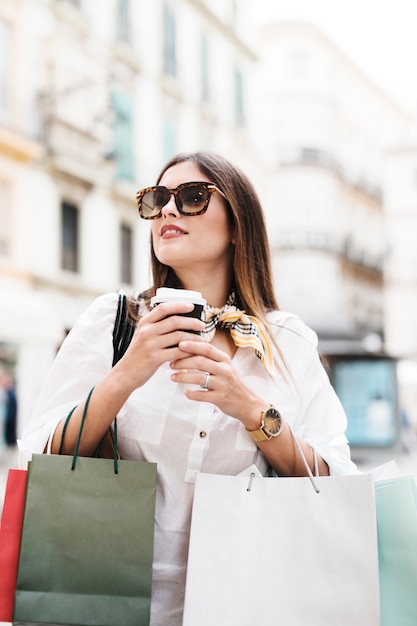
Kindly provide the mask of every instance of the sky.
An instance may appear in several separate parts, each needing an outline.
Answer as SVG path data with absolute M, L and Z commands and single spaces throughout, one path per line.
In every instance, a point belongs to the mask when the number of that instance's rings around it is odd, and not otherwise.
M 275 19 L 299 19 L 313 23 L 352 61 L 375 83 L 382 88 L 400 104 L 412 112 L 417 112 L 417 0 L 253 0 L 253 8 L 256 20 L 261 23 Z

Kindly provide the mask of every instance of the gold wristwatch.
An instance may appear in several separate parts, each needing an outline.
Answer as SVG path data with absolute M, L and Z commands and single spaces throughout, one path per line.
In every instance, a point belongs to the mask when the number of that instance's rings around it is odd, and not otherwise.
M 283 426 L 283 420 L 279 411 L 272 405 L 271 405 L 261 413 L 261 426 L 255 430 L 246 430 L 255 442 L 265 441 L 277 436 L 281 433 Z

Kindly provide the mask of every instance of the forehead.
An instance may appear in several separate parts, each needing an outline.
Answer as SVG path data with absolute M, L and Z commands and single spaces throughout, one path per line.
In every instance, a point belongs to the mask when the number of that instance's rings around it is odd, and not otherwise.
M 163 175 L 159 183 L 160 184 L 172 189 L 183 183 L 198 181 L 203 181 L 210 182 L 208 178 L 204 175 L 196 165 L 189 161 L 184 161 L 169 168 Z

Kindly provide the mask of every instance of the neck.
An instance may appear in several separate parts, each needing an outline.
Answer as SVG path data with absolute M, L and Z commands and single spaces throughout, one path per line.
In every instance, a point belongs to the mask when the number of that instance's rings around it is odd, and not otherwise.
M 196 276 L 185 276 L 180 273 L 176 273 L 184 289 L 187 289 L 201 292 L 208 304 L 214 307 L 220 307 L 225 304 L 231 289 L 231 276 L 220 276 L 215 273 L 210 275 L 204 276 L 200 273 Z

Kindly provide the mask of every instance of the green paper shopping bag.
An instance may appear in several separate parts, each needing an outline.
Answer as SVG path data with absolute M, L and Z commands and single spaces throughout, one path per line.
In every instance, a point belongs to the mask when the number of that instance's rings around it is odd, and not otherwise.
M 405 476 L 376 483 L 376 499 L 380 588 L 381 610 L 381 626 L 415 626 L 417 622 L 417 489 L 414 478 Z
M 78 445 L 74 457 L 54 455 L 34 455 L 28 471 L 27 491 L 15 599 L 14 624 L 57 624 L 91 626 L 145 626 L 149 625 L 151 590 L 155 504 L 156 465 L 146 462 L 77 457 Z

